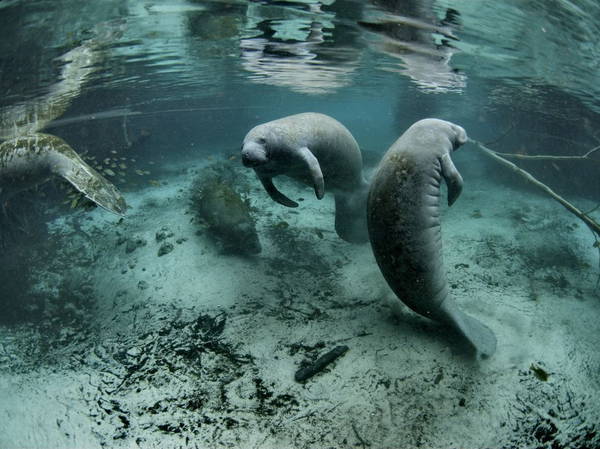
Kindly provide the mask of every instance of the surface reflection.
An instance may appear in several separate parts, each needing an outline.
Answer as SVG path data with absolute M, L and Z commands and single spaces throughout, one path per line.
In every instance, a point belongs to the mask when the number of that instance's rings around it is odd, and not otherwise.
M 433 10 L 433 1 L 423 1 L 373 0 L 371 7 L 365 8 L 364 19 L 358 23 L 371 33 L 369 41 L 375 50 L 400 60 L 400 64 L 395 63 L 382 67 L 386 70 L 394 71 L 408 77 L 426 91 L 442 92 L 451 91 L 461 91 L 466 85 L 466 75 L 453 68 L 450 63 L 452 56 L 457 50 L 450 42 L 458 39 L 453 32 L 459 18 L 459 12 L 453 9 L 447 9 L 444 19 L 439 20 Z
M 334 12 L 325 11 L 323 7 L 333 4 L 335 0 L 295 2 L 294 7 L 288 7 L 255 4 L 249 6 L 245 31 L 246 36 L 240 40 L 242 67 L 253 75 L 249 78 L 256 82 L 286 87 L 299 92 L 314 94 L 326 93 L 351 83 L 351 76 L 358 66 L 359 50 L 349 47 L 338 47 L 333 50 L 332 45 L 336 29 Z

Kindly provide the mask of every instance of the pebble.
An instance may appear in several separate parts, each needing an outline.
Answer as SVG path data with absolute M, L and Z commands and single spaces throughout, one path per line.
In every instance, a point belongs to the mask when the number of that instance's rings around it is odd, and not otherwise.
M 175 234 L 166 227 L 162 227 L 158 232 L 157 230 L 155 237 L 157 242 L 163 241 L 167 238 L 171 237 Z
M 130 253 L 137 249 L 138 248 L 146 245 L 147 244 L 146 240 L 145 240 L 141 238 L 132 238 L 127 240 L 126 247 L 126 253 Z
M 168 242 L 164 242 L 159 249 L 158 253 L 158 257 L 160 257 L 169 253 L 173 251 L 174 247 L 173 244 L 172 244 Z

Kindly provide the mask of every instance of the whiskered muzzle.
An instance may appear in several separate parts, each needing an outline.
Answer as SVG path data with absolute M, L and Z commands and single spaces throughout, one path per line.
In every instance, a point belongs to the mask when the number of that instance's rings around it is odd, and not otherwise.
M 253 157 L 252 154 L 247 153 L 243 152 L 241 157 L 243 165 L 246 167 L 255 167 L 259 165 L 261 165 L 262 162 Z
M 266 149 L 261 145 L 255 142 L 247 142 L 242 148 L 242 153 L 241 157 L 243 165 L 247 167 L 256 167 L 264 164 L 268 162 L 268 158 Z

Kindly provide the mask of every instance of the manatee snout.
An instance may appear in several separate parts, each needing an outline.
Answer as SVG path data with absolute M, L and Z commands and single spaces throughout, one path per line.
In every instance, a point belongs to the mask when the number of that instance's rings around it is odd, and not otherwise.
M 466 143 L 468 139 L 465 129 L 460 126 L 454 124 L 450 124 L 454 132 L 455 136 L 453 140 L 453 150 L 457 149 L 462 145 Z
M 243 144 L 242 149 L 242 154 L 241 156 L 243 165 L 246 167 L 256 167 L 264 164 L 268 162 L 268 157 L 267 152 L 265 147 L 262 143 L 255 141 L 248 141 Z
M 446 135 L 450 143 L 452 151 L 455 151 L 468 141 L 468 137 L 466 132 L 464 128 L 460 126 L 453 123 L 437 119 L 427 119 L 422 122 L 430 122 L 426 124 L 431 127 L 437 123 L 440 128 L 446 130 Z

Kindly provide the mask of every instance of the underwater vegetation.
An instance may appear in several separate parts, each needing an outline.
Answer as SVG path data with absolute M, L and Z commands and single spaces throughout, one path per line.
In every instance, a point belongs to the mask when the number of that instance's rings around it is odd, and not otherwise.
M 249 200 L 241 196 L 234 186 L 235 170 L 223 162 L 217 162 L 200 171 L 192 183 L 191 204 L 192 210 L 200 222 L 205 225 L 206 229 L 221 252 L 227 254 L 250 255 L 260 253 L 262 249 L 255 226 L 255 220 L 252 216 Z

